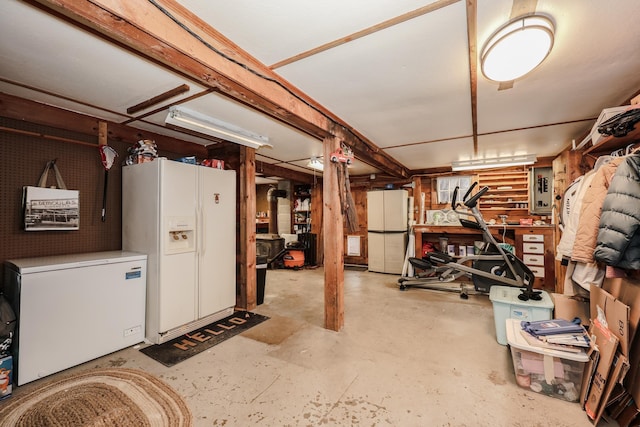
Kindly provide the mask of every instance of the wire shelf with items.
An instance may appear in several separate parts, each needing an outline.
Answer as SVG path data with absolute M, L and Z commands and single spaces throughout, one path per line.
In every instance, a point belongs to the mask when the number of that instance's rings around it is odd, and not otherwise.
M 294 188 L 294 196 L 292 214 L 293 233 L 297 234 L 306 233 L 311 233 L 311 187 L 308 185 L 296 185 Z

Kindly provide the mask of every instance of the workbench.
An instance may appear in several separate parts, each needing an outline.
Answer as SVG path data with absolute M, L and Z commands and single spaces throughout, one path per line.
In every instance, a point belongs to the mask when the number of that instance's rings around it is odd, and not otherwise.
M 555 264 L 555 225 L 528 226 L 516 225 L 489 225 L 489 230 L 498 243 L 507 243 L 515 247 L 515 254 L 531 269 L 535 276 L 534 287 L 552 292 L 556 291 Z M 417 224 L 412 226 L 415 239 L 415 253 L 417 257 L 423 256 L 423 243 L 428 241 L 434 244 L 435 248 L 439 250 L 439 237 L 447 237 L 450 244 L 455 245 L 456 249 L 461 246 L 473 246 L 474 242 L 483 239 L 482 231 L 460 226 L 440 226 L 425 224 Z

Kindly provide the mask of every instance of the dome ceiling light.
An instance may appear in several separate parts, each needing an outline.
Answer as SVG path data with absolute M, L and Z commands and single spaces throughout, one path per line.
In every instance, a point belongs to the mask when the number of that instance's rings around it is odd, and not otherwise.
M 481 65 L 482 73 L 490 80 L 498 82 L 506 82 L 515 80 L 527 74 L 541 64 L 551 51 L 554 43 L 554 26 L 549 18 L 539 15 L 529 15 L 511 21 L 496 31 L 483 48 L 481 56 Z

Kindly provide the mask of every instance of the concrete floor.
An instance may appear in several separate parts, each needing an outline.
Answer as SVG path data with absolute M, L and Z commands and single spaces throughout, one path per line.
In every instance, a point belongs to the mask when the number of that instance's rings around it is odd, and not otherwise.
M 471 296 L 463 301 L 457 294 L 416 289 L 401 292 L 396 285 L 397 276 L 345 270 L 345 327 L 338 333 L 323 329 L 323 269 L 313 270 L 268 270 L 265 300 L 255 311 L 271 318 L 267 321 L 171 368 L 167 368 L 132 347 L 73 368 L 78 370 L 96 367 L 117 366 L 142 369 L 158 376 L 184 396 L 193 413 L 196 426 L 493 426 L 577 427 L 593 425 L 579 405 L 528 391 L 516 386 L 509 349 L 496 343 L 492 304 L 486 295 Z M 15 389 L 16 394 L 28 390 L 32 383 Z

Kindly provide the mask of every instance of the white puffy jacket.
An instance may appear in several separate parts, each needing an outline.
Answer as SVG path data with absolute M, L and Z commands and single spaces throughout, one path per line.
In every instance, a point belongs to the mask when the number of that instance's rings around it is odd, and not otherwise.
M 563 211 L 568 208 L 569 215 L 562 231 L 562 235 L 556 250 L 556 259 L 561 261 L 563 257 L 571 258 L 572 253 L 577 231 L 583 196 L 587 190 L 595 174 L 593 170 L 578 178 L 569 186 L 565 192 L 564 204 L 562 207 Z

